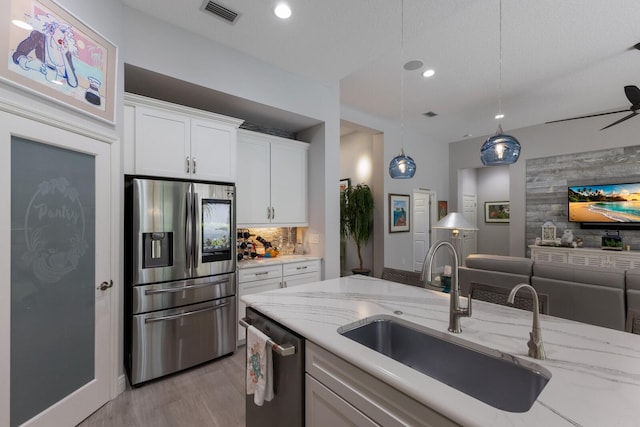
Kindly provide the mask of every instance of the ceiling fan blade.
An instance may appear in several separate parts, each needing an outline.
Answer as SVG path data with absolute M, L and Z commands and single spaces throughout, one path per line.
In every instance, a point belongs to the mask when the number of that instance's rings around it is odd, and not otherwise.
M 614 111 L 610 112 L 602 113 L 587 115 L 576 117 L 557 120 L 545 122 L 545 124 L 548 124 L 560 122 L 574 120 L 587 118 L 600 116 L 618 113 L 625 112 L 634 111 L 630 109 L 625 109 L 623 110 Z
M 606 129 L 618 124 L 631 118 L 639 114 L 640 114 L 634 111 L 630 114 L 605 127 L 600 130 L 602 130 Z
M 624 87 L 625 94 L 629 101 L 630 101 L 632 105 L 632 110 L 635 106 L 637 110 L 638 108 L 636 107 L 640 106 L 640 89 L 636 86 L 629 85 Z

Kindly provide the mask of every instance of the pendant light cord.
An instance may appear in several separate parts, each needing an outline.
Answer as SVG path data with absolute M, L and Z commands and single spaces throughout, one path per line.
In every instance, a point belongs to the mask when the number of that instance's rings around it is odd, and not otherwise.
M 502 0 L 500 0 L 499 5 L 499 108 L 498 112 L 501 116 L 502 112 Z M 501 118 L 500 121 L 501 124 Z
M 401 100 L 401 104 L 400 108 L 401 112 L 401 148 L 403 151 L 404 137 L 404 63 L 403 65 L 404 54 L 404 0 L 401 0 L 401 26 L 400 51 L 401 63 L 400 72 Z

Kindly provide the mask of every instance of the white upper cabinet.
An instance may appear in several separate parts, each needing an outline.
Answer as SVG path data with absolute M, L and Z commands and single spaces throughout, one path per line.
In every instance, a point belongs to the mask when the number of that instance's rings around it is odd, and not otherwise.
M 236 182 L 236 153 L 237 127 L 241 124 L 242 120 L 180 106 L 126 93 L 125 120 L 125 173 L 210 181 Z
M 308 154 L 309 144 L 301 142 L 244 130 L 238 130 L 238 158 L 239 168 L 236 182 L 237 188 L 236 209 L 238 226 L 308 226 L 308 220 Z

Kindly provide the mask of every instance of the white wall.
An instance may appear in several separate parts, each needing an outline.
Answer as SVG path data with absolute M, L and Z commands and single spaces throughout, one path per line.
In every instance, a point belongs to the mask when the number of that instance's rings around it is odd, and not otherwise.
M 368 185 L 375 194 L 377 189 L 373 182 L 374 174 L 384 173 L 380 169 L 375 167 L 373 147 L 373 134 L 357 131 L 341 137 L 340 152 L 340 175 L 341 179 L 349 178 L 351 181 L 351 185 L 364 184 Z M 345 263 L 342 275 L 348 275 L 351 269 L 359 267 L 359 260 L 357 254 L 357 247 L 355 243 L 352 239 L 348 239 L 345 244 Z M 373 250 L 375 243 L 375 236 L 372 236 L 368 244 L 360 248 L 363 259 L 363 268 L 368 268 L 373 270 Z M 383 207 L 376 203 L 374 208 L 380 214 L 373 217 L 382 217 Z M 379 230 L 382 224 L 375 224 Z
M 478 208 L 477 219 L 478 217 L 477 247 L 478 253 L 501 255 L 509 255 L 509 223 L 486 223 L 484 220 L 485 206 L 485 202 L 505 201 L 509 201 L 509 170 L 508 166 L 496 166 L 490 167 L 480 168 L 476 170 L 477 183 Z
M 633 119 L 603 131 L 598 130 L 613 121 L 617 116 L 612 115 L 547 125 L 543 124 L 515 130 L 504 129 L 518 139 L 522 147 L 521 155 L 518 162 L 509 166 L 510 187 L 509 192 L 511 215 L 509 226 L 509 254 L 515 256 L 525 256 L 526 245 L 525 232 L 525 197 L 526 159 L 530 159 L 610 148 L 638 145 L 638 135 L 640 135 L 640 119 Z M 458 169 L 483 167 L 479 155 L 479 150 L 487 136 L 457 142 L 449 144 L 449 168 L 451 193 L 454 194 L 458 186 Z
M 384 176 L 384 221 L 383 225 L 384 233 L 384 266 L 399 269 L 412 270 L 413 248 L 412 233 L 397 233 L 389 234 L 388 229 L 388 193 L 412 195 L 414 189 L 424 188 L 435 191 L 438 199 L 446 201 L 449 197 L 449 176 L 448 172 L 449 156 L 449 149 L 447 144 L 429 140 L 423 136 L 405 128 L 403 133 L 399 123 L 376 117 L 342 106 L 341 113 L 342 119 L 373 129 L 379 130 L 384 136 L 382 176 Z M 405 153 L 413 158 L 417 165 L 416 175 L 411 179 L 391 179 L 388 173 L 388 166 L 391 159 L 397 155 L 404 146 Z

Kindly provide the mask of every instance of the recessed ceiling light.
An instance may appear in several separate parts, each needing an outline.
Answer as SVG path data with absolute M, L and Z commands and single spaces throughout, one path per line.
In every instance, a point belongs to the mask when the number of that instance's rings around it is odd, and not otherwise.
M 464 135 L 463 134 L 463 138 L 468 138 L 473 136 L 472 134 L 468 133 Z
M 495 117 L 495 119 L 499 120 L 500 119 L 504 118 L 504 114 L 500 113 L 501 114 L 497 114 Z
M 276 16 L 282 19 L 287 19 L 291 16 L 292 12 L 290 7 L 286 4 L 284 3 L 280 3 L 275 7 L 274 12 Z
M 433 77 L 431 76 L 435 75 L 435 70 L 431 69 L 428 69 L 424 71 L 422 75 L 425 77 Z

